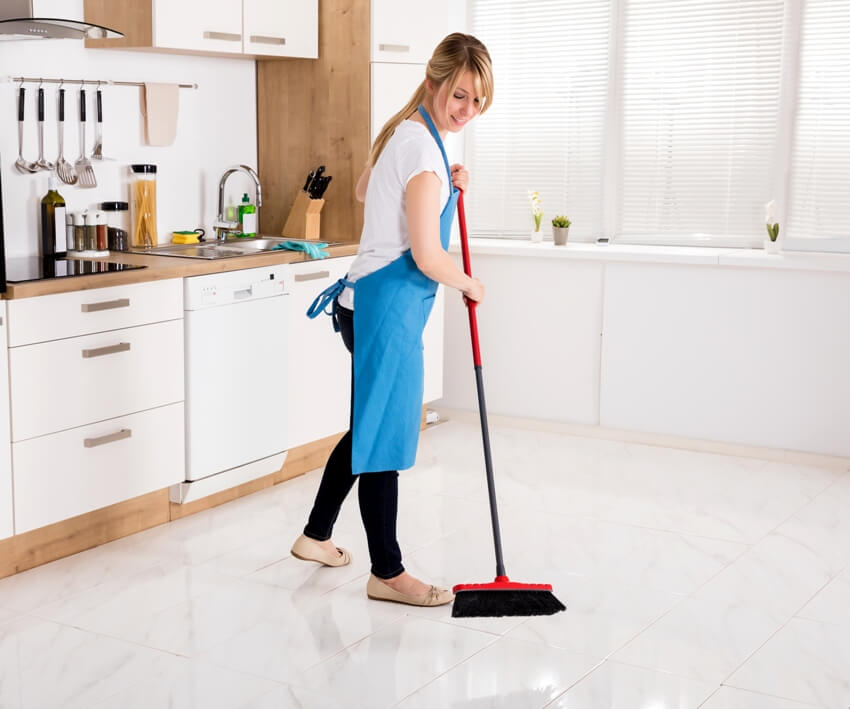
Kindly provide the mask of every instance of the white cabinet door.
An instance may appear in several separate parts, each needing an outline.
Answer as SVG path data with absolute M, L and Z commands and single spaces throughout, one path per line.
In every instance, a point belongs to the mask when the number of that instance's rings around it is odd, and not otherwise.
M 264 56 L 318 58 L 318 0 L 243 0 L 243 50 L 245 54 Z
M 371 4 L 372 42 L 371 61 L 411 63 L 426 63 L 430 58 L 436 45 L 449 33 L 450 19 L 450 0 L 432 0 L 426 3 L 421 0 L 373 0 Z
M 347 273 L 354 256 L 291 264 L 292 271 L 289 367 L 290 403 L 289 413 L 290 429 L 290 448 L 308 443 L 349 429 L 351 360 L 339 334 L 334 332 L 329 316 L 321 315 L 313 321 L 304 315 L 319 293 Z
M 159 48 L 195 50 L 222 53 L 242 54 L 243 49 L 242 0 L 156 0 L 154 7 L 153 45 Z
M 435 302 L 423 333 L 424 363 L 424 388 L 423 403 L 431 402 L 442 398 L 443 382 L 443 347 L 444 317 L 446 290 L 444 286 L 440 286 L 435 297 Z M 452 295 L 459 297 L 453 290 Z
M 11 470 L 9 400 L 8 359 L 6 323 L 7 322 L 6 303 L 1 302 L 0 307 L 0 540 L 12 536 L 13 532 L 12 479 Z

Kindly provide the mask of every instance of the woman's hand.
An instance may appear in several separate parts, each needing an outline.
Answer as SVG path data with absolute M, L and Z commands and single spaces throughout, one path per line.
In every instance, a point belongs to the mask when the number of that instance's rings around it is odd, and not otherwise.
M 450 167 L 453 185 L 465 192 L 467 191 L 469 180 L 469 174 L 465 167 L 461 164 L 454 164 Z
M 484 298 L 485 289 L 483 283 L 478 278 L 472 277 L 469 286 L 463 291 L 464 301 L 466 302 L 473 301 L 477 304 L 480 304 Z

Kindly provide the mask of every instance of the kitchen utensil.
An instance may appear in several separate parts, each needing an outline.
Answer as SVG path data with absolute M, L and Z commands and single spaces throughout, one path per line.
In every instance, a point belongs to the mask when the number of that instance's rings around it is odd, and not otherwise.
M 38 141 L 39 153 L 38 158 L 35 163 L 39 169 L 49 170 L 53 170 L 54 164 L 44 159 L 43 138 L 44 114 L 44 92 L 43 88 L 39 87 L 37 97 L 38 134 Z
M 317 190 L 317 199 L 322 199 L 332 178 L 332 176 L 324 176 Z
M 302 190 L 304 192 L 308 192 L 310 187 L 311 183 L 315 176 L 315 171 L 311 170 L 308 174 L 307 179 Z
M 316 169 L 314 179 L 314 183 L 322 177 L 326 168 L 325 169 L 325 165 L 321 165 Z
M 60 179 L 67 184 L 72 185 L 77 183 L 78 177 L 73 164 L 67 161 L 64 156 L 64 125 L 65 103 L 65 90 L 60 87 L 59 92 L 58 125 L 58 136 L 59 152 L 56 163 L 56 172 Z
M 96 91 L 96 120 L 95 145 L 91 155 L 92 159 L 103 160 L 102 149 L 102 93 L 99 86 Z
M 95 174 L 92 166 L 86 154 L 85 145 L 86 104 L 85 89 L 80 89 L 80 126 L 79 130 L 80 138 L 80 155 L 76 161 L 75 166 L 78 176 L 78 183 L 80 187 L 93 188 L 97 186 Z
M 23 141 L 23 127 L 25 111 L 24 106 L 25 94 L 25 90 L 22 85 L 19 90 L 18 111 L 18 131 L 19 153 L 18 159 L 16 160 L 15 165 L 19 172 L 26 173 L 31 173 L 35 172 L 39 169 L 37 165 L 24 159 L 22 155 Z

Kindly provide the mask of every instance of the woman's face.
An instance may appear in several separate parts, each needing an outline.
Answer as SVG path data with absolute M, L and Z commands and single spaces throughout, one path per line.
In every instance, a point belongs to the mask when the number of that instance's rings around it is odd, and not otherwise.
M 449 94 L 449 84 L 443 84 L 437 92 L 433 99 L 434 109 L 434 121 L 439 132 L 447 131 L 457 133 L 461 131 L 467 123 L 478 115 L 481 109 L 481 98 L 476 95 L 475 88 L 474 74 L 466 69 L 461 76 L 458 84 L 454 91 Z

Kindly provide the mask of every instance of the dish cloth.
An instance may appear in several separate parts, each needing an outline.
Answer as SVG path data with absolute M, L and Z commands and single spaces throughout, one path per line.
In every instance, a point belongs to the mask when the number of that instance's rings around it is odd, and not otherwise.
M 178 94 L 179 88 L 178 84 L 145 83 L 142 98 L 142 113 L 145 118 L 145 128 L 146 144 L 154 146 L 167 146 L 172 144 L 176 138 L 178 110 Z
M 328 244 L 324 242 L 300 242 L 287 240 L 278 244 L 271 249 L 274 250 L 285 250 L 302 251 L 314 259 L 323 259 L 328 257 L 327 251 L 325 250 Z

